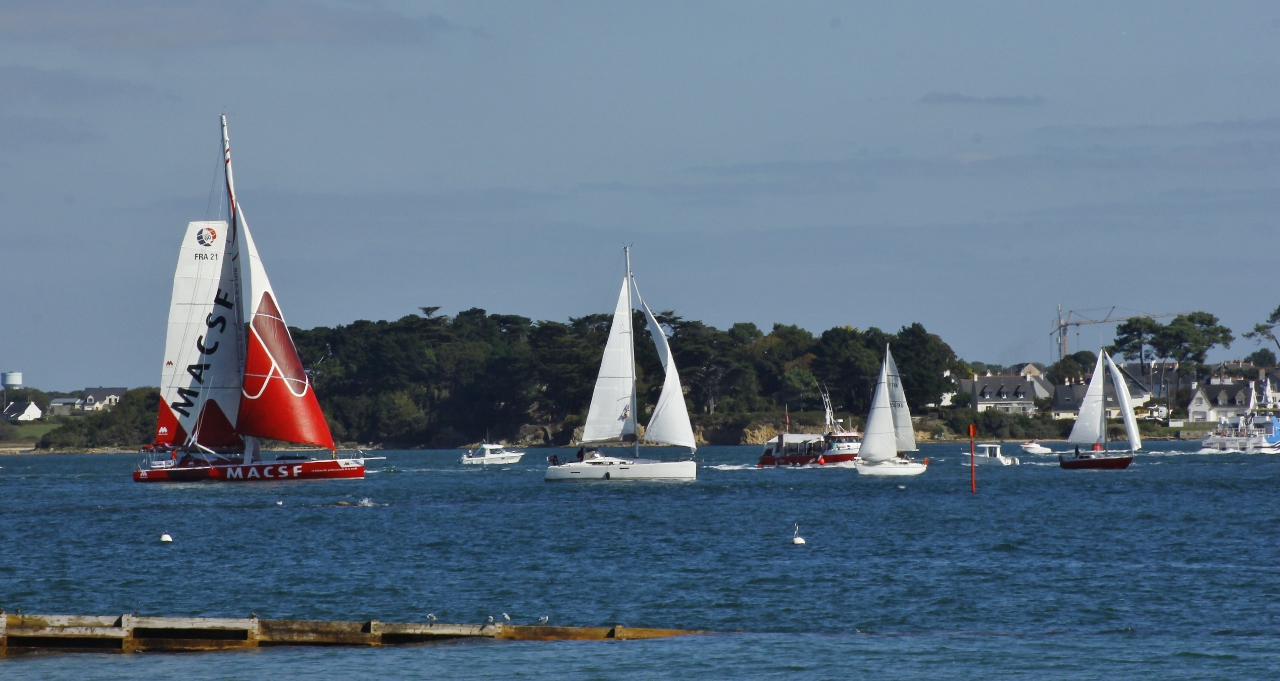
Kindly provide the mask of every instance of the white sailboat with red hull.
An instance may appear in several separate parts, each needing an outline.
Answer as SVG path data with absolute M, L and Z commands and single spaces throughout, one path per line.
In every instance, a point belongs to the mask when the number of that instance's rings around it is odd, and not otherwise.
M 364 477 L 364 458 L 338 458 L 333 439 L 301 361 L 235 195 L 225 115 L 221 118 L 228 221 L 193 222 L 188 225 L 175 275 L 168 326 L 156 436 L 149 455 L 133 474 L 139 482 L 208 480 L 233 481 Z M 329 456 L 317 457 L 293 452 L 266 461 L 258 443 L 262 438 L 329 449 Z

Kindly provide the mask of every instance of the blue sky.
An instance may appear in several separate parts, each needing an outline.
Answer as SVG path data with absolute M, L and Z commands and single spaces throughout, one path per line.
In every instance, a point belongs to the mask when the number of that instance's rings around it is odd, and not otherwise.
M 51 389 L 158 383 L 172 271 L 185 222 L 207 217 L 218 161 L 217 114 L 229 113 L 238 191 L 288 322 L 303 327 L 403 316 L 431 304 L 449 313 L 470 307 L 558 320 L 611 308 L 624 243 L 633 244 L 636 275 L 650 305 L 723 326 L 739 321 L 893 329 L 918 320 L 971 361 L 1048 361 L 1054 308 L 1160 312 L 1204 309 L 1241 332 L 1280 304 L 1272 286 L 1280 181 L 1280 7 L 1270 3 L 792 3 L 404 2 L 11 0 L 0 6 L 0 257 L 6 287 L 0 302 L 0 370 L 23 370 L 28 384 Z M 1092 326 L 1079 333 L 1085 348 L 1109 341 L 1111 327 Z M 1248 354 L 1254 344 L 1241 340 L 1221 357 Z

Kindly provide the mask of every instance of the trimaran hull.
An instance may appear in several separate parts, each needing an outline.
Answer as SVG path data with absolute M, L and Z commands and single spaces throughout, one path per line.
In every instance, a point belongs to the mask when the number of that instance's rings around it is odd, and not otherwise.
M 249 464 L 230 464 L 152 469 L 142 469 L 134 471 L 134 480 L 138 482 L 184 482 L 207 481 L 241 482 L 321 479 L 363 479 L 366 472 L 362 460 L 352 459 L 324 459 L 326 460 L 257 462 Z
M 570 480 L 696 480 L 696 462 L 691 460 L 668 462 L 664 461 L 624 460 L 608 457 L 601 460 L 565 463 L 548 467 L 543 480 L 549 481 Z

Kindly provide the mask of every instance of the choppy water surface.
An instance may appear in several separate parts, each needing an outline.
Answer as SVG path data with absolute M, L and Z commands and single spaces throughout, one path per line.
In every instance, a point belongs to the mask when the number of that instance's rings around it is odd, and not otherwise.
M 0 457 L 0 607 L 41 613 L 170 615 L 420 621 L 433 612 L 443 621 L 477 623 L 505 611 L 524 624 L 548 614 L 553 624 L 699 628 L 726 633 L 659 641 L 522 643 L 475 641 L 376 649 L 294 648 L 188 655 L 32 655 L 0 660 L 3 678 L 289 678 L 298 677 L 709 678 L 1260 678 L 1280 670 L 1280 457 L 1192 454 L 1193 445 L 1149 444 L 1159 451 L 1144 453 L 1127 471 L 1061 471 L 1050 457 L 1022 456 L 1022 467 L 979 467 L 979 495 L 971 495 L 957 445 L 926 445 L 934 465 L 919 479 L 874 480 L 847 470 L 756 470 L 754 446 L 700 449 L 699 481 L 688 483 L 543 483 L 543 451 L 533 449 L 522 464 L 494 469 L 459 465 L 457 452 L 391 452 L 361 481 L 224 484 L 136 484 L 130 479 L 134 456 Z M 792 523 L 798 521 L 808 546 L 791 546 Z

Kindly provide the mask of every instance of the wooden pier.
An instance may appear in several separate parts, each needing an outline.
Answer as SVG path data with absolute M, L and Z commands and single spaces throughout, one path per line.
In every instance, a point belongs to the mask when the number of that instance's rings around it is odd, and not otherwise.
M 396 623 L 376 621 L 285 620 L 262 619 L 145 617 L 128 614 L 117 616 L 89 616 L 0 614 L 0 655 L 42 651 L 79 652 L 207 651 L 282 646 L 376 646 L 409 644 L 467 638 L 487 638 L 503 640 L 626 640 L 659 638 L 704 633 L 691 630 L 633 628 L 620 625 L 605 627 L 527 626 L 501 623 L 478 625 L 431 623 Z

